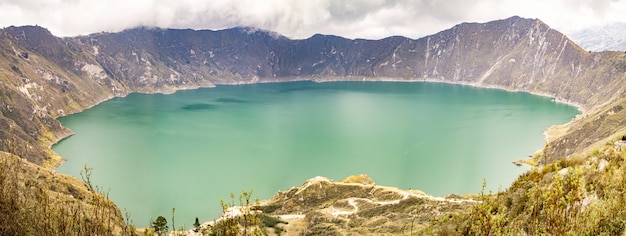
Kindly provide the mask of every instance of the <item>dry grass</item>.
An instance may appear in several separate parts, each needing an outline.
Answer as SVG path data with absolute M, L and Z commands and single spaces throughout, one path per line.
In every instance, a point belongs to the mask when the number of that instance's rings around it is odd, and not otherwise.
M 440 234 L 499 235 L 623 235 L 626 225 L 626 175 L 626 152 L 614 149 L 613 145 L 607 145 L 602 150 L 598 150 L 586 156 L 580 156 L 561 159 L 542 167 L 536 168 L 521 176 L 505 191 L 495 194 L 481 194 L 481 203 L 475 206 L 468 212 L 461 214 L 450 216 L 453 220 L 446 221 L 440 220 L 434 222 L 429 229 Z
M 0 235 L 111 235 L 130 234 L 117 207 L 104 195 L 92 191 L 88 191 L 81 182 L 71 177 L 57 174 L 48 169 L 27 162 L 15 155 L 0 151 Z

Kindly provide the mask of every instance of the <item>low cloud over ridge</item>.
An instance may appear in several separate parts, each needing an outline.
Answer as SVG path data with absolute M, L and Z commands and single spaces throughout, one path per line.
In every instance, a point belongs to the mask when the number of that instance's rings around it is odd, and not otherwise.
M 565 31 L 569 31 L 592 25 L 616 21 L 626 22 L 626 0 L 602 0 L 598 1 L 576 0 L 561 0 L 551 1 L 533 0 L 523 1 L 507 0 L 503 1 L 485 0 L 472 1 L 456 0 L 350 0 L 335 1 L 327 0 L 303 1 L 279 0 L 242 0 L 238 1 L 220 0 L 110 0 L 106 1 L 90 0 L 1 0 L 0 7 L 4 13 L 0 15 L 0 26 L 21 25 L 40 25 L 49 29 L 57 36 L 72 36 L 103 31 L 116 31 L 139 26 L 151 26 L 168 28 L 220 29 L 238 26 L 249 26 L 278 32 L 291 38 L 306 38 L 316 33 L 331 34 L 352 38 L 365 38 L 376 39 L 394 35 L 401 35 L 413 38 L 435 33 L 461 22 L 481 22 L 505 18 L 515 15 L 531 18 L 539 18 L 553 27 Z

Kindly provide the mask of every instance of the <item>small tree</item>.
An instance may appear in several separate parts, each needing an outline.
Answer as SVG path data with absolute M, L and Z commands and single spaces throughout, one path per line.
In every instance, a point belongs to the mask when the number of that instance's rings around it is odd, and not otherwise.
M 94 186 L 93 187 L 90 177 L 91 179 L 91 176 L 93 169 L 92 167 L 88 167 L 85 163 L 84 165 L 84 169 L 80 171 L 80 175 L 83 182 L 88 189 L 88 190 L 93 191 L 95 191 Z
M 166 235 L 168 230 L 167 221 L 164 216 L 159 216 L 153 223 L 152 221 L 152 226 L 156 234 L 157 233 L 159 235 Z
M 176 229 L 175 224 L 175 220 L 174 222 L 175 218 L 175 208 L 172 208 L 172 228 L 175 232 Z
M 194 226 L 193 231 L 197 233 L 198 231 L 199 233 L 200 227 L 199 219 L 196 216 L 195 221 L 196 222 L 192 225 Z
M 231 202 L 220 201 L 223 211 L 223 215 L 227 216 L 217 221 L 215 225 L 212 228 L 212 234 L 223 235 L 266 235 L 264 226 L 259 217 L 259 215 L 255 207 L 259 205 L 258 198 L 255 202 L 251 202 L 252 190 L 249 192 L 244 191 L 239 197 L 240 206 L 235 206 L 235 195 L 231 192 Z M 233 215 L 231 211 L 233 207 L 239 208 L 240 214 Z

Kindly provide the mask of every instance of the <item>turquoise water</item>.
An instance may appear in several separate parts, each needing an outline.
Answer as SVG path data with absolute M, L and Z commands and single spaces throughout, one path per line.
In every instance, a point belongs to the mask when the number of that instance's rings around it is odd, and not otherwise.
M 147 226 L 150 219 L 162 215 L 171 218 L 171 208 L 176 207 L 176 225 L 191 225 L 196 216 L 202 221 L 212 220 L 221 213 L 220 199 L 229 200 L 230 194 L 252 189 L 260 199 L 267 199 L 278 191 L 302 184 L 305 180 L 317 176 L 339 179 L 363 173 L 373 178 L 377 184 L 422 190 L 434 195 L 478 193 L 485 178 L 490 189 L 505 188 L 527 168 L 512 165 L 513 160 L 526 157 L 545 145 L 542 133 L 548 126 L 567 122 L 579 112 L 573 107 L 552 102 L 549 98 L 505 91 L 435 83 L 367 82 L 335 82 L 329 83 L 294 82 L 286 83 L 222 86 L 216 88 L 181 91 L 171 95 L 132 94 L 124 98 L 115 98 L 78 114 L 60 118 L 62 124 L 77 133 L 52 148 L 67 160 L 58 171 L 77 176 L 85 164 L 94 168 L 92 179 L 94 183 L 104 188 L 119 207 L 130 212 L 136 226 Z

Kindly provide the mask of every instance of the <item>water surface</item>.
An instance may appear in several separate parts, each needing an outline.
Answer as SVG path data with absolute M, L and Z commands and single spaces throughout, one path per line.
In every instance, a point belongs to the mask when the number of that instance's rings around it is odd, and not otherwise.
M 549 125 L 565 123 L 579 112 L 573 107 L 553 102 L 548 98 L 518 93 L 456 85 L 432 83 L 372 82 L 337 82 L 327 83 L 293 82 L 286 83 L 243 85 L 181 91 L 171 95 L 132 94 L 124 98 L 116 98 L 81 113 L 61 118 L 62 124 L 75 131 L 75 135 L 54 146 L 54 150 L 68 160 L 58 170 L 78 177 L 84 164 L 94 168 L 92 179 L 96 184 L 110 190 L 110 196 L 121 209 L 127 208 L 137 226 L 147 226 L 150 219 L 162 215 L 170 220 L 172 207 L 176 207 L 176 223 L 191 225 L 196 216 L 202 221 L 210 220 L 220 214 L 219 200 L 229 200 L 230 194 L 252 189 L 260 199 L 267 199 L 280 190 L 285 190 L 315 176 L 326 176 L 335 180 L 362 173 L 372 176 L 377 184 L 422 190 L 434 195 L 478 193 L 485 178 L 490 189 L 505 188 L 526 169 L 512 164 L 513 160 L 523 158 L 544 146 L 542 133 Z

